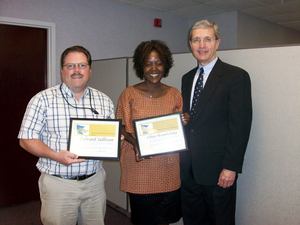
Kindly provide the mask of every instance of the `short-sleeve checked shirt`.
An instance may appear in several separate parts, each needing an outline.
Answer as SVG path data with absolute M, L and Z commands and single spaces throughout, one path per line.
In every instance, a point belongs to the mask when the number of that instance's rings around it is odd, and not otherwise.
M 114 119 L 114 107 L 110 98 L 103 93 L 95 89 L 88 87 L 79 101 L 76 100 L 71 91 L 64 83 L 51 88 L 41 91 L 32 98 L 28 104 L 18 136 L 19 139 L 38 139 L 55 151 L 66 150 L 68 141 L 70 118 L 89 118 L 110 119 Z M 102 166 L 102 162 L 98 160 L 87 160 L 84 162 L 76 163 L 66 166 L 48 158 L 44 158 L 40 157 L 37 163 L 37 167 L 40 171 L 48 174 L 65 176 L 69 177 L 90 174 L 98 171 Z M 95 114 L 89 109 L 92 107 L 97 110 L 99 114 Z M 64 98 L 70 103 L 68 104 Z M 77 108 L 71 106 L 73 106 L 79 107 Z

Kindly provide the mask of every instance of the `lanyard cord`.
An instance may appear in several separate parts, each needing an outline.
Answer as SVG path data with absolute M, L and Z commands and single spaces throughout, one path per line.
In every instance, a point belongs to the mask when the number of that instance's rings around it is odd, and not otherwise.
M 92 107 L 91 97 L 91 93 L 90 88 L 89 90 L 88 88 L 89 92 L 90 108 L 86 107 L 79 107 L 75 106 L 70 103 L 69 102 L 65 96 L 64 95 L 62 89 L 62 83 L 60 86 L 60 91 L 64 100 L 65 100 L 68 105 L 76 109 L 87 109 L 91 110 L 94 114 L 99 114 L 97 110 Z

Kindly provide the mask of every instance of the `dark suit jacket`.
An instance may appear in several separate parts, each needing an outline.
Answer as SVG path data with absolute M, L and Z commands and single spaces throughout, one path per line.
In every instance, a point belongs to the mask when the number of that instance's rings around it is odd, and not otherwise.
M 198 184 L 209 185 L 216 185 L 220 173 L 223 168 L 241 173 L 244 156 L 249 137 L 252 119 L 251 83 L 248 73 L 242 69 L 225 63 L 218 59 L 209 76 L 196 107 L 196 113 L 185 128 L 189 151 L 185 151 L 181 153 L 181 175 L 183 184 L 193 178 Z M 182 81 L 183 112 L 190 112 L 190 101 L 192 85 L 197 68 L 195 68 L 183 76 Z

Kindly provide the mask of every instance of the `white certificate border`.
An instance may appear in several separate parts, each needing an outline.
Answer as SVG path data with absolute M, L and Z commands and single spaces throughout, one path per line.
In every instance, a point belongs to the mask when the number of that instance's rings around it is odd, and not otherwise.
M 148 157 L 152 156 L 169 154 L 177 152 L 182 151 L 188 150 L 187 145 L 184 129 L 183 124 L 181 118 L 181 114 L 179 113 L 172 113 L 170 114 L 162 115 L 160 116 L 150 117 L 142 119 L 133 120 L 134 124 L 134 127 L 136 135 L 138 148 L 140 158 Z M 146 122 L 163 120 L 167 119 L 168 117 L 171 118 L 175 117 L 177 119 L 179 127 L 178 129 L 180 134 L 182 134 L 180 137 L 184 144 L 184 147 L 173 151 L 169 151 L 168 149 L 165 149 L 161 151 L 158 153 L 149 154 L 145 154 L 141 145 L 141 139 L 140 126 Z
M 116 139 L 117 143 L 117 147 L 115 150 L 115 156 L 111 157 L 104 156 L 98 155 L 87 155 L 81 154 L 83 155 L 78 154 L 79 158 L 105 160 L 105 159 L 110 160 L 119 160 L 120 156 L 120 150 L 121 142 L 120 144 L 121 130 L 121 120 L 119 119 L 106 119 L 88 118 L 70 118 L 69 132 L 69 136 L 67 146 L 68 151 L 72 152 L 72 149 L 69 148 L 74 145 L 72 145 L 72 140 L 75 139 L 75 135 L 72 133 L 73 129 L 73 122 L 75 122 L 79 121 L 84 124 L 85 122 L 88 124 L 113 124 L 117 126 L 117 131 L 118 131 L 114 139 Z M 101 137 L 103 136 L 99 136 L 97 137 Z

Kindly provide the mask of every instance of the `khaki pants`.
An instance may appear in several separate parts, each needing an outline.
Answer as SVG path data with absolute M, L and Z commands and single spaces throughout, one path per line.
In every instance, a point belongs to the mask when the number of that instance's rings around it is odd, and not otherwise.
M 106 207 L 106 195 L 104 187 L 105 176 L 106 176 L 104 169 L 102 169 L 93 176 L 81 181 L 64 179 L 42 173 L 39 179 L 39 184 L 40 196 L 42 204 L 41 209 L 41 220 L 44 225 L 76 225 L 77 222 L 80 225 L 104 225 L 104 219 Z

